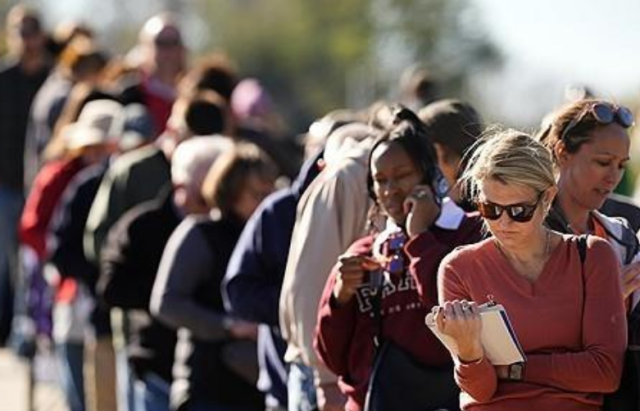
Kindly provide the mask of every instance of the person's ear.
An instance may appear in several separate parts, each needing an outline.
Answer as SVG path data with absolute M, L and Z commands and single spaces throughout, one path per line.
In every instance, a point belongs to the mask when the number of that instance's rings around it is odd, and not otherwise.
M 570 154 L 567 149 L 566 145 L 564 141 L 558 141 L 553 148 L 553 153 L 555 157 L 559 167 L 564 166 L 570 159 Z
M 438 143 L 434 142 L 433 145 L 437 155 L 437 159 L 440 164 L 445 161 L 446 156 L 445 147 Z

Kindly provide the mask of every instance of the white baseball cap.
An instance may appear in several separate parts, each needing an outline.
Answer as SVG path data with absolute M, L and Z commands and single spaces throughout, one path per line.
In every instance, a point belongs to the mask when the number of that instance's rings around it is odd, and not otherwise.
M 92 101 L 86 104 L 82 110 L 77 121 L 65 127 L 64 132 L 68 149 L 76 149 L 92 145 L 116 142 L 121 137 L 123 126 L 123 108 L 121 104 L 115 101 L 106 99 L 102 99 Z

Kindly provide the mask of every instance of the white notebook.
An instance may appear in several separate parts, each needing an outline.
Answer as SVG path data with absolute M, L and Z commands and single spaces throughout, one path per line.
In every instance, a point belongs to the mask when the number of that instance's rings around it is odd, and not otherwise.
M 481 341 L 485 352 L 485 355 L 493 365 L 507 365 L 519 362 L 524 362 L 526 358 L 513 329 L 510 322 L 506 311 L 502 305 L 498 304 L 489 305 L 485 304 L 480 306 L 480 312 L 482 323 Z M 429 313 L 426 318 L 425 322 L 430 329 L 447 348 L 453 353 L 457 353 L 457 347 L 455 341 L 449 337 L 440 333 L 437 329 L 435 322 L 433 313 Z

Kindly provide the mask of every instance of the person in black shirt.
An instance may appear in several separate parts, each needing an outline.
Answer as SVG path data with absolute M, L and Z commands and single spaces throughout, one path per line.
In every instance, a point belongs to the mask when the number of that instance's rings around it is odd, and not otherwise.
M 13 301 L 16 284 L 18 280 L 17 226 L 24 200 L 24 152 L 26 133 L 31 103 L 36 93 L 46 78 L 51 66 L 51 62 L 45 47 L 46 36 L 42 29 L 38 14 L 19 5 L 11 9 L 7 16 L 7 43 L 9 47 L 9 59 L 3 62 L 0 71 L 0 245 L 0 323 L 0 346 L 4 344 L 9 333 L 13 314 Z

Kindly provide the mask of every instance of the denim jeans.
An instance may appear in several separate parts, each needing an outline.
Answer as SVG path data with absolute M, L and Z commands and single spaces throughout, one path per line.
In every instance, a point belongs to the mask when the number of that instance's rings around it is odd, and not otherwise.
M 194 401 L 190 401 L 188 405 L 180 408 L 180 411 L 252 411 L 252 408 L 246 409 L 239 407 L 227 406 L 215 404 L 205 401 L 200 401 L 196 400 Z
M 85 405 L 83 368 L 84 362 L 84 348 L 82 343 L 78 343 L 68 342 L 70 343 L 56 344 L 56 350 L 59 361 L 61 378 L 62 389 L 65 395 L 69 409 L 72 411 L 85 411 Z
M 126 328 L 128 325 L 126 314 L 124 310 L 111 308 L 111 316 L 110 314 L 113 336 L 112 335 L 116 364 L 116 386 L 117 388 L 116 397 L 118 405 L 118 411 L 136 411 L 136 403 L 134 391 L 134 381 L 133 372 L 129 364 L 125 336 L 127 332 Z
M 134 390 L 134 380 L 131 368 L 129 364 L 126 348 L 122 347 L 115 347 L 115 357 L 116 365 L 115 369 L 116 373 L 116 386 L 117 390 L 116 394 L 116 398 L 118 406 L 118 411 L 137 411 Z
M 134 386 L 135 402 L 136 411 L 169 411 L 170 401 L 170 383 L 166 381 L 156 374 L 152 373 L 147 373 L 142 379 L 136 380 Z
M 316 392 L 313 369 L 300 362 L 292 362 L 290 366 L 288 378 L 288 411 L 312 411 L 317 410 L 317 403 Z
M 4 345 L 10 333 L 13 316 L 14 308 L 15 286 L 19 277 L 18 246 L 18 225 L 22 211 L 24 200 L 23 194 L 18 191 L 6 188 L 0 187 L 0 345 Z

